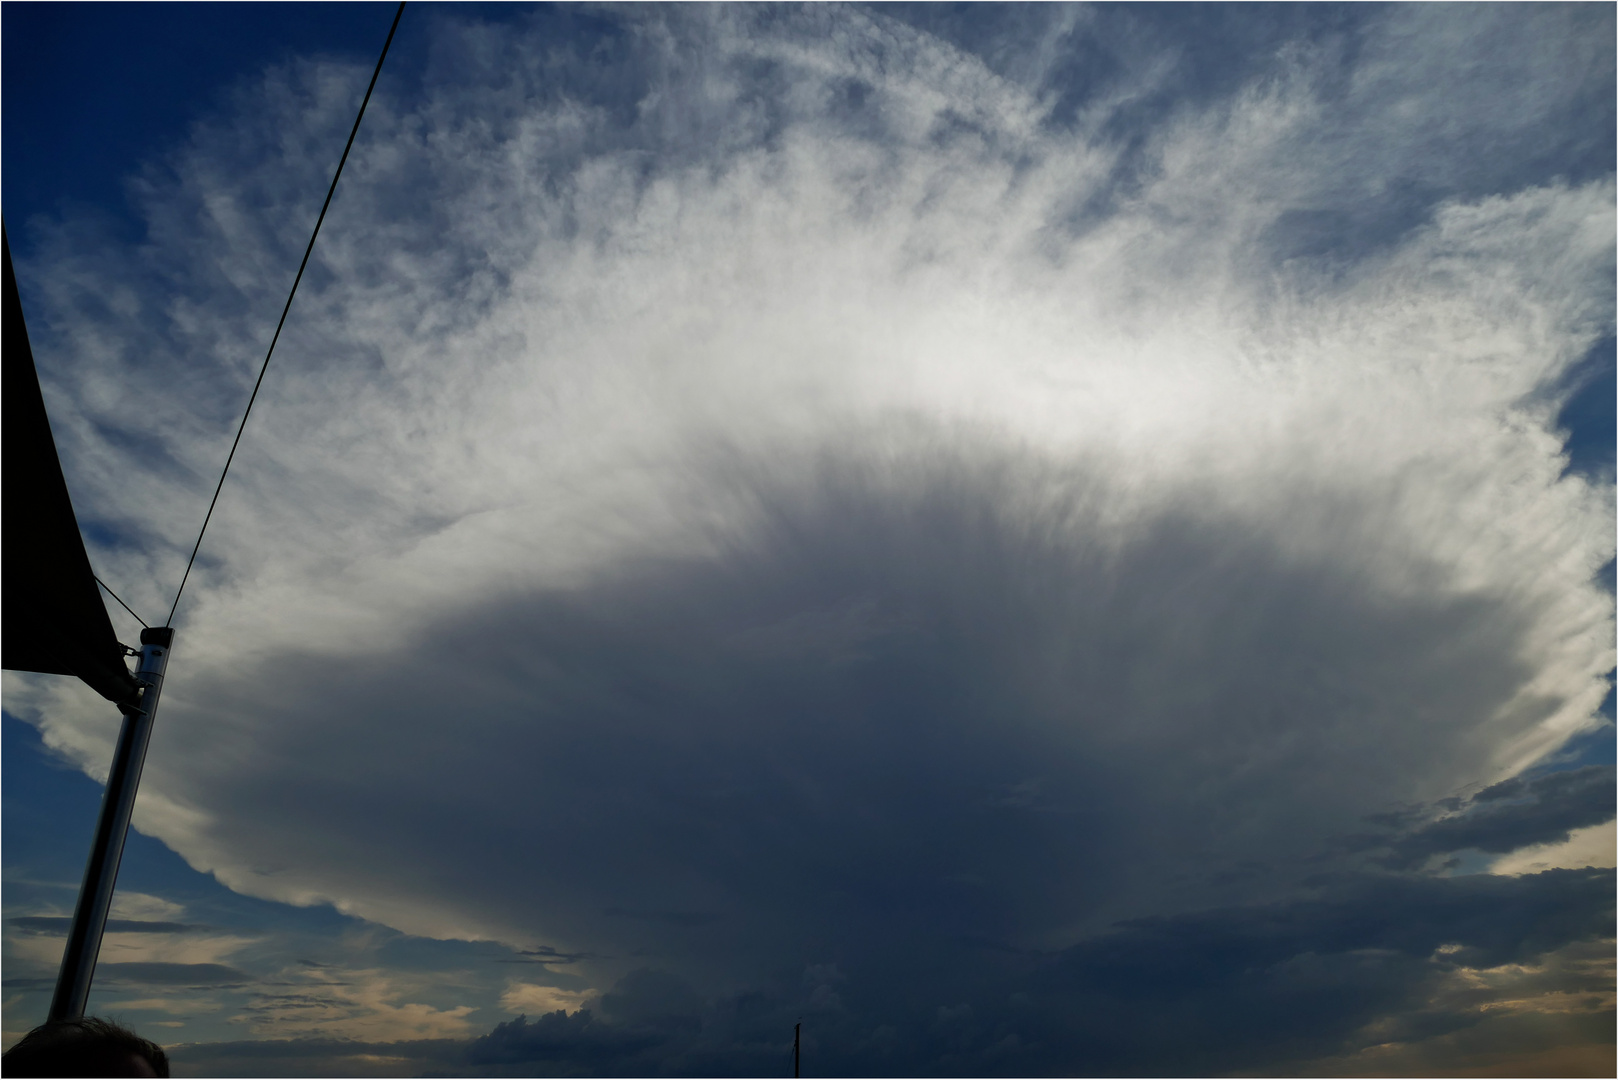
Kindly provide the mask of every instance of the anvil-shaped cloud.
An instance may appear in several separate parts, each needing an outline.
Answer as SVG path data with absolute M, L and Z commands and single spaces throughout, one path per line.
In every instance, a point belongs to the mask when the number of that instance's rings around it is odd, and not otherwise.
M 974 1001 L 1034 957 L 1092 942 L 1019 991 L 1094 1014 L 1096 950 L 1196 910 L 1283 912 L 1327 870 L 1352 875 L 1355 902 L 1428 903 L 1419 864 L 1462 848 L 1407 820 L 1400 876 L 1360 840 L 1367 819 L 1501 784 L 1595 724 L 1613 661 L 1613 600 L 1595 576 L 1613 556 L 1611 480 L 1568 470 L 1556 419 L 1577 364 L 1612 328 L 1613 182 L 1566 166 L 1555 131 L 1601 64 L 1576 13 L 1381 11 L 1343 41 L 1303 38 L 1199 95 L 1173 85 L 1173 59 L 1083 13 L 1053 13 L 1014 62 L 848 8 L 547 14 L 500 32 L 436 15 L 432 56 L 374 103 L 191 584 L 136 824 L 238 891 L 299 904 L 324 902 L 406 931 L 578 951 L 597 988 L 648 964 L 675 972 L 698 998 L 791 984 L 826 1013 L 862 1008 L 871 1022 Z M 27 270 L 49 398 L 101 572 L 153 613 L 165 607 L 364 72 L 310 61 L 257 80 L 138 188 L 151 233 L 137 248 L 62 226 Z M 113 718 L 73 689 L 23 679 L 8 702 L 92 770 L 109 757 Z M 1489 41 L 1518 34 L 1532 94 L 1512 95 L 1470 65 Z M 1060 56 L 1123 41 L 1145 58 L 1080 93 Z M 949 1068 L 1030 1067 L 990 1024 Z M 1192 936 L 1249 932 L 1209 915 Z

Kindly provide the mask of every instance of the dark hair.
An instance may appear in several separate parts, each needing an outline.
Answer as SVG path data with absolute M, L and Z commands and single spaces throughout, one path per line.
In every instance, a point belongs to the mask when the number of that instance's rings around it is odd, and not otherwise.
M 147 1075 L 142 1066 L 150 1069 L 150 1075 L 165 1078 L 170 1075 L 167 1055 L 160 1046 L 117 1024 L 94 1016 L 48 1022 L 34 1029 L 0 1058 L 0 1075 L 7 1077 L 135 1077 Z

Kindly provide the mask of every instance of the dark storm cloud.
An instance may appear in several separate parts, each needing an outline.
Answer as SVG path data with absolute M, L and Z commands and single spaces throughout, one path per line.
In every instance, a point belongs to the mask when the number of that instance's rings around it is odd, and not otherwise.
M 1445 1038 L 1456 1041 L 1491 1021 L 1474 1006 L 1549 985 L 1588 1002 L 1572 1009 L 1569 1031 L 1598 1046 L 1611 1019 L 1609 971 L 1568 950 L 1611 931 L 1613 872 L 1564 870 L 1514 877 L 1481 875 L 1443 879 L 1382 875 L 1345 876 L 1316 885 L 1312 899 L 1129 921 L 1069 949 L 976 969 L 968 949 L 952 961 L 972 977 L 936 987 L 935 1002 L 920 1001 L 907 971 L 864 964 L 846 975 L 834 968 L 810 968 L 802 978 L 706 999 L 672 973 L 643 968 L 626 976 L 591 1009 L 517 1018 L 470 1042 L 342 1048 L 348 1052 L 428 1058 L 473 1075 L 505 1075 L 538 1068 L 582 1075 L 769 1075 L 788 1062 L 793 1023 L 805 1021 L 807 1057 L 818 1074 L 975 1075 L 1157 1075 L 1284 1071 L 1339 1053 L 1355 1054 L 1383 1044 Z M 1530 972 L 1513 983 L 1492 987 L 1476 973 L 1506 965 Z M 841 987 L 848 1000 L 815 992 L 830 984 Z M 311 1043 L 303 1051 L 317 1055 L 338 1049 Z
M 375 1076 L 379 1071 L 415 1075 L 466 1075 L 466 1043 L 460 1040 L 430 1039 L 395 1041 L 366 1041 L 351 1039 L 299 1038 L 268 1041 L 253 1040 L 171 1045 L 167 1049 L 175 1076 Z
M 1511 654 L 1511 617 L 1489 600 L 1370 602 L 1355 578 L 1330 565 L 1296 564 L 1232 521 L 1175 514 L 1141 524 L 1127 547 L 1115 549 L 1085 523 L 1108 505 L 1105 482 L 1066 475 L 1016 501 L 1064 496 L 1031 522 L 1004 509 L 1017 466 L 959 468 L 896 490 L 845 461 L 831 461 L 807 491 L 755 489 L 774 519 L 754 539 L 712 560 L 651 563 L 583 588 L 489 605 L 426 633 L 436 678 L 410 687 L 347 663 L 349 686 L 318 699 L 293 688 L 335 685 L 324 662 L 290 656 L 273 666 L 281 691 L 308 700 L 304 723 L 279 725 L 268 751 L 290 764 L 265 785 L 237 784 L 233 795 L 268 827 L 252 841 L 271 851 L 290 840 L 329 847 L 334 863 L 373 873 L 393 850 L 419 858 L 421 837 L 458 835 L 447 874 L 487 888 L 491 908 L 516 929 L 535 917 L 565 941 L 609 934 L 665 948 L 769 928 L 782 915 L 864 938 L 900 918 L 913 934 L 1028 935 L 1034 925 L 1096 914 L 1098 880 L 1189 895 L 1259 886 L 1219 878 L 1208 857 L 1263 860 L 1271 886 L 1302 875 L 1333 804 L 1373 799 L 1374 784 L 1400 785 L 1386 742 L 1325 737 L 1302 747 L 1285 739 L 1295 716 L 1346 735 L 1386 716 L 1382 737 L 1422 761 L 1446 726 L 1401 724 L 1408 709 L 1459 722 L 1509 693 L 1522 672 L 1469 658 Z M 352 760 L 362 749 L 375 768 L 349 777 L 354 848 L 313 839 L 321 806 L 307 796 L 331 762 Z M 390 804 L 380 785 L 434 741 L 433 785 L 482 793 L 470 806 Z M 394 736 L 381 745 L 337 720 L 362 706 L 386 711 Z M 468 755 L 459 739 L 488 725 L 501 734 L 503 765 Z M 1325 667 L 1380 694 L 1342 704 L 1320 682 Z M 464 673 L 474 672 L 493 710 L 469 709 Z M 513 866 L 499 853 L 539 842 L 546 858 Z M 1260 807 L 1283 798 L 1294 812 L 1265 822 Z M 530 881 L 522 890 L 495 889 L 492 871 Z M 1171 884 L 1160 875 L 1181 860 L 1189 879 Z
M 524 1064 L 550 1064 L 584 1068 L 596 1074 L 614 1073 L 625 1074 L 659 1066 L 646 1052 L 664 1047 L 682 1033 L 673 1025 L 645 1025 L 627 1026 L 598 1022 L 591 1010 L 583 1009 L 571 1014 L 559 1011 L 528 1020 L 525 1016 L 496 1026 L 494 1030 L 472 1043 L 466 1050 L 467 1061 L 475 1065 Z M 686 1026 L 700 1027 L 700 1017 L 693 1013 Z
M 1380 816 L 1377 823 L 1403 827 L 1398 835 L 1383 837 L 1360 836 L 1348 842 L 1350 847 L 1391 849 L 1381 860 L 1392 868 L 1414 868 L 1434 856 L 1471 850 L 1501 854 L 1536 845 L 1566 841 L 1574 830 L 1612 821 L 1615 809 L 1613 766 L 1587 766 L 1575 769 L 1553 771 L 1514 777 L 1484 789 L 1467 798 L 1453 797 L 1423 808 L 1412 808 Z
M 47 978 L 7 977 L 0 985 L 8 989 L 29 990 L 44 990 L 53 988 L 57 979 L 53 977 Z
M 1445 878 L 1406 876 L 1347 877 L 1319 886 L 1324 898 L 1123 922 L 1117 930 L 1065 951 L 1053 967 L 1033 980 L 1033 985 L 1051 994 L 1102 988 L 1121 998 L 1201 997 L 1200 988 L 1214 984 L 1235 986 L 1253 972 L 1270 972 L 1289 958 L 1307 955 L 1349 954 L 1369 950 L 1425 961 L 1444 945 L 1459 946 L 1443 962 L 1481 967 L 1527 962 L 1547 952 L 1611 929 L 1613 872 L 1609 870 L 1556 870 L 1521 876 L 1479 875 Z M 1224 1009 L 1217 995 L 1200 1007 Z
M 143 920 L 108 918 L 104 924 L 107 933 L 181 933 L 207 931 L 213 928 L 202 925 L 153 920 Z M 22 916 L 6 919 L 7 925 L 38 933 L 66 935 L 72 920 L 67 917 L 37 916 Z
M 503 960 L 500 962 L 544 964 L 559 964 L 564 965 L 597 958 L 593 953 L 563 953 L 550 946 L 542 946 L 536 949 L 519 950 L 520 959 Z
M 228 984 L 238 985 L 253 981 L 247 973 L 227 965 L 211 963 L 175 963 L 151 961 L 136 962 L 104 962 L 97 965 L 96 976 L 99 983 L 165 986 L 194 986 L 198 987 Z
M 604 1021 L 584 1012 L 505 1024 L 472 1045 L 473 1062 L 563 1063 L 600 1072 L 677 1070 L 742 1074 L 777 1064 L 781 1032 L 807 1010 L 817 1072 L 846 1075 L 898 1069 L 919 1074 L 999 1074 L 1168 1075 L 1250 1071 L 1364 1047 L 1370 1039 L 1417 1039 L 1476 1025 L 1480 1016 L 1459 1004 L 1433 1006 L 1446 980 L 1462 969 L 1531 963 L 1570 945 L 1611 933 L 1613 872 L 1564 870 L 1513 878 L 1482 875 L 1444 879 L 1385 876 L 1348 877 L 1319 886 L 1319 898 L 1126 922 L 1110 932 L 1030 964 L 1023 974 L 986 978 L 973 997 L 918 1009 L 904 972 L 857 970 L 848 1009 L 818 1010 L 780 989 L 698 1006 L 688 988 L 675 1021 L 656 1025 Z M 1569 993 L 1599 996 L 1611 986 L 1604 972 L 1588 972 L 1559 983 Z M 1401 1015 L 1400 1030 L 1364 1031 L 1374 1020 Z
M 1480 1016 L 1467 1007 L 1433 1008 L 1428 1003 L 1455 969 L 1531 963 L 1570 944 L 1608 936 L 1614 925 L 1611 870 L 1562 870 L 1514 878 L 1483 875 L 1447 879 L 1388 877 L 1351 878 L 1325 886 L 1322 899 L 1128 922 L 1113 932 L 1074 947 L 1023 983 L 1029 1021 L 1019 1026 L 1021 1041 L 1046 1048 L 1029 1056 L 1041 1072 L 1066 1060 L 1084 1060 L 1090 1073 L 1202 1074 L 1263 1069 L 1268 1065 L 1360 1049 L 1374 1040 L 1411 1040 L 1478 1023 Z M 1598 994 L 1608 987 L 1603 973 L 1565 984 L 1571 993 Z M 1365 1032 L 1373 1021 L 1385 1016 L 1403 1016 L 1398 1031 Z M 1002 1007 L 995 1017 L 1003 1023 L 1016 1012 Z
M 603 913 L 608 916 L 664 924 L 677 927 L 699 927 L 719 920 L 724 916 L 714 912 L 675 911 L 667 910 L 633 910 L 616 907 L 607 907 Z

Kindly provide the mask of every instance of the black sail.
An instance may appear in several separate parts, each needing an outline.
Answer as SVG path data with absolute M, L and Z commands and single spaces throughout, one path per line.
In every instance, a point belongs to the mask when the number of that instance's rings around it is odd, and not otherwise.
M 129 671 L 89 563 L 46 414 L 19 297 L 8 241 L 0 228 L 0 243 L 4 249 L 3 341 L 0 345 L 0 367 L 4 367 L 0 401 L 0 568 L 0 665 L 7 669 L 77 676 L 110 701 L 128 704 L 136 699 L 137 684 Z

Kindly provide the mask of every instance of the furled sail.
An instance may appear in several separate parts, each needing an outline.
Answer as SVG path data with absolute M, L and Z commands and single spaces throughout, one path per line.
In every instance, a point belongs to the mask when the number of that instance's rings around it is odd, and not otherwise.
M 0 365 L 3 369 L 0 408 L 0 574 L 0 665 L 7 669 L 77 676 L 108 700 L 128 705 L 138 700 L 137 683 L 129 671 L 88 560 L 46 414 L 19 297 L 8 241 L 0 230 L 4 254 L 3 339 L 0 343 Z

